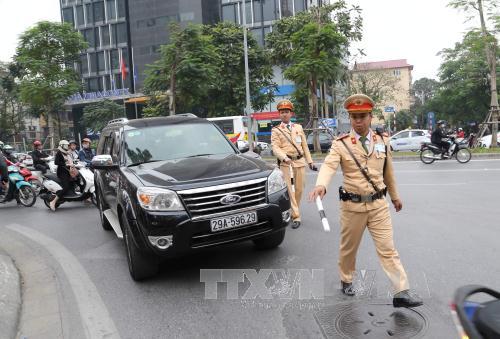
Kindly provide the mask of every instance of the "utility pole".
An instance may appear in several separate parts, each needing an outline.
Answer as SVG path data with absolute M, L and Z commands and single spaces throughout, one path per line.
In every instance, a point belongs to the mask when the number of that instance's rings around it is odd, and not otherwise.
M 250 89 L 249 84 L 249 76 L 248 53 L 247 39 L 246 16 L 246 4 L 245 0 L 242 0 L 243 12 L 242 10 L 243 19 L 242 24 L 243 22 L 244 53 L 245 75 L 246 102 L 245 113 L 248 119 L 248 136 L 249 150 L 253 153 L 253 123 L 251 115 Z

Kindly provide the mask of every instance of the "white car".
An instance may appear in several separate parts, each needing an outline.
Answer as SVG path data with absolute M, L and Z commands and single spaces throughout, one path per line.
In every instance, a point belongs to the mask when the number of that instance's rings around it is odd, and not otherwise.
M 491 146 L 492 134 L 485 136 L 480 139 L 480 146 L 483 147 L 488 148 Z M 497 143 L 499 143 L 500 141 L 500 132 L 498 132 L 497 135 Z
M 412 129 L 408 129 L 399 132 L 390 137 L 390 143 L 392 151 L 416 151 L 420 149 L 421 143 L 426 142 L 430 142 L 430 135 L 429 131 L 425 130 Z

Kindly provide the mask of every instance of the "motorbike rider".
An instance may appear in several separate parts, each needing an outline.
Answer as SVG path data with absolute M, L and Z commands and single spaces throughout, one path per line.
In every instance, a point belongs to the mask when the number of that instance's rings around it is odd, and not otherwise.
M 94 155 L 90 147 L 91 141 L 89 138 L 85 138 L 83 139 L 82 140 L 82 148 L 79 152 L 78 156 L 80 161 L 85 162 L 88 168 L 90 166 L 92 159 Z
M 0 144 L 1 150 L 6 159 L 12 162 L 12 163 L 16 163 L 17 161 L 14 156 L 13 153 L 14 149 L 13 147 L 9 145 L 4 145 L 2 142 L 1 146 Z
M 4 192 L 8 192 L 8 169 L 7 165 L 6 160 L 2 153 L 0 151 L 0 195 Z
M 78 151 L 76 150 L 77 146 L 77 144 L 75 140 L 70 140 L 69 143 L 69 153 L 73 161 L 74 160 L 78 160 L 79 156 L 78 155 Z
M 57 201 L 60 199 L 72 189 L 73 189 L 73 184 L 72 179 L 70 173 L 70 168 L 74 166 L 73 161 L 70 154 L 69 142 L 66 140 L 60 140 L 58 150 L 55 157 L 55 165 L 57 165 L 57 176 L 60 180 L 62 189 L 56 192 L 56 196 L 50 203 L 50 207 L 52 211 L 56 210 Z
M 49 167 L 46 161 L 47 161 L 49 155 L 42 150 L 42 144 L 39 140 L 35 140 L 33 144 L 34 145 L 34 149 L 31 153 L 32 158 L 35 169 L 40 170 L 44 175 L 49 168 Z
M 458 128 L 457 134 L 457 138 L 465 138 L 465 134 L 462 128 Z
M 442 151 L 441 157 L 449 156 L 447 155 L 450 145 L 450 143 L 442 139 L 448 138 L 448 137 L 444 130 L 445 126 L 445 122 L 442 120 L 438 120 L 437 123 L 436 129 L 432 132 L 431 137 L 431 142 L 436 145 L 440 147 Z

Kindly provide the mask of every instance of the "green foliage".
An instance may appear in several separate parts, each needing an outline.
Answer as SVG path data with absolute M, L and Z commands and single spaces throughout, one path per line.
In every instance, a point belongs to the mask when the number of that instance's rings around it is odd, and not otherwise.
M 0 139 L 5 141 L 12 136 L 24 129 L 24 121 L 23 119 L 26 115 L 26 110 L 21 103 L 19 99 L 19 90 L 16 78 L 18 73 L 15 64 L 0 63 Z
M 464 35 L 463 41 L 455 44 L 454 48 L 442 49 L 441 54 L 444 60 L 440 67 L 439 75 L 440 79 L 440 86 L 433 98 L 425 104 L 426 111 L 433 111 L 438 112 L 437 118 L 447 120 L 454 124 L 459 125 L 471 121 L 483 121 L 490 106 L 490 101 L 489 70 L 485 55 L 484 41 L 481 37 L 479 32 L 475 31 L 470 31 Z M 499 60 L 500 54 L 497 49 L 496 59 Z M 500 74 L 497 65 L 497 82 Z
M 177 26 L 171 26 L 171 43 L 162 47 L 161 59 L 148 67 L 145 83 L 145 92 L 152 98 L 144 112 L 145 116 L 168 115 L 168 97 L 165 92 L 174 85 L 175 93 L 176 112 L 192 112 L 204 117 L 208 116 L 241 115 L 245 102 L 245 88 L 242 27 L 225 22 L 213 26 L 191 25 L 182 30 Z M 259 46 L 254 38 L 249 33 L 248 38 L 249 51 L 250 85 L 252 101 L 252 107 L 257 110 L 262 109 L 273 97 L 272 69 L 269 55 Z M 262 88 L 272 88 L 266 93 L 260 93 Z
M 298 13 L 296 16 L 284 18 L 276 22 L 271 33 L 267 35 L 267 44 L 273 51 L 273 62 L 283 68 L 285 77 L 295 82 L 298 92 L 307 87 L 309 91 L 308 96 L 312 98 L 312 106 L 307 109 L 314 114 L 318 105 L 315 93 L 319 82 L 337 83 L 344 81 L 346 72 L 343 62 L 349 55 L 349 47 L 350 43 L 361 39 L 362 20 L 360 14 L 360 8 L 356 6 L 348 7 L 345 1 L 338 1 L 333 4 L 321 7 L 313 7 L 310 11 Z M 294 95 L 297 99 L 303 96 L 301 92 Z
M 100 132 L 107 124 L 111 120 L 126 116 L 125 115 L 123 106 L 120 105 L 109 99 L 104 99 L 104 100 L 89 104 L 85 107 L 83 112 L 82 121 L 85 127 L 90 129 L 95 132 Z
M 19 88 L 21 101 L 31 106 L 42 108 L 48 116 L 55 115 L 62 106 L 67 97 L 79 90 L 81 86 L 78 75 L 73 68 L 72 65 L 79 60 L 80 51 L 86 48 L 86 43 L 80 33 L 76 32 L 68 23 L 55 23 L 43 21 L 24 32 L 21 36 L 14 60 L 18 64 L 20 72 L 19 76 L 20 80 Z

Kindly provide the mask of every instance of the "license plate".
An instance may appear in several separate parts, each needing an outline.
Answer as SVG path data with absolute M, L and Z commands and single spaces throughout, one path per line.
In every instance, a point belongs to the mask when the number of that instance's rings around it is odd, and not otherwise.
M 256 223 L 257 223 L 257 215 L 256 211 L 252 211 L 244 213 L 236 214 L 220 218 L 212 219 L 210 220 L 211 230 L 212 232 L 216 232 L 228 229 L 235 228 Z

